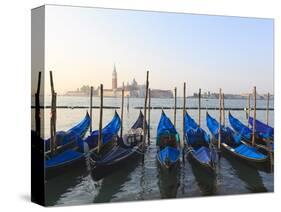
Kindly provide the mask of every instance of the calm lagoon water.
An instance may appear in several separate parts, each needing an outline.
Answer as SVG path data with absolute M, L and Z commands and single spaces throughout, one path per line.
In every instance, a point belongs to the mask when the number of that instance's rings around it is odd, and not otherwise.
M 156 131 L 161 112 L 161 110 L 151 110 L 151 143 L 144 157 L 144 164 L 141 160 L 128 163 L 122 168 L 111 175 L 97 182 L 93 181 L 90 175 L 90 171 L 85 160 L 86 166 L 64 173 L 46 182 L 46 200 L 49 205 L 59 205 L 80 204 L 98 202 L 115 202 L 124 201 L 147 200 L 166 198 L 173 198 L 194 197 L 212 195 L 221 195 L 240 194 L 262 192 L 273 192 L 274 188 L 274 178 L 272 173 L 265 173 L 233 159 L 222 157 L 218 163 L 217 176 L 213 177 L 207 175 L 195 166 L 191 164 L 185 158 L 185 162 L 181 161 L 180 171 L 168 174 L 162 173 L 157 165 L 155 139 L 156 141 Z M 57 130 L 66 130 L 82 119 L 88 109 L 57 109 Z M 124 122 L 124 131 L 126 132 L 138 117 L 139 110 L 133 108 L 137 106 L 143 106 L 144 99 L 129 99 L 129 112 L 126 108 L 127 104 L 127 99 L 125 99 Z M 89 97 L 76 97 L 58 96 L 57 101 L 57 105 L 77 106 L 89 106 Z M 208 132 L 205 119 L 206 112 L 206 108 L 211 107 L 216 107 L 218 104 L 218 100 L 210 100 L 202 99 L 201 126 Z M 173 99 L 152 99 L 151 106 L 173 106 Z M 231 100 L 225 99 L 225 107 L 246 107 L 246 100 Z M 104 106 L 121 106 L 121 98 L 104 98 Z M 113 116 L 114 110 L 105 108 L 104 112 L 103 123 L 105 124 L 109 122 Z M 177 129 L 182 137 L 182 110 L 177 110 Z M 49 137 L 49 126 L 50 110 L 47 109 L 45 115 L 45 137 Z M 98 129 L 99 109 L 93 109 L 93 129 Z M 246 115 L 245 111 L 231 111 L 234 116 L 246 123 Z M 187 106 L 193 107 L 198 105 L 198 99 L 187 99 Z M 262 121 L 265 121 L 266 115 L 265 111 L 257 111 L 257 118 Z M 191 116 L 198 122 L 198 110 L 188 110 Z M 267 101 L 257 100 L 257 107 L 265 107 Z M 273 126 L 274 121 L 273 111 L 270 111 L 269 120 L 270 125 Z M 166 114 L 173 120 L 173 110 L 165 110 Z M 209 113 L 218 119 L 218 111 L 210 110 Z M 94 98 L 94 106 L 99 106 L 99 98 Z M 182 98 L 178 98 L 178 106 L 182 106 Z M 50 96 L 46 100 L 46 105 L 50 105 Z M 227 110 L 226 112 L 226 124 L 228 125 Z M 273 107 L 273 101 L 270 101 L 270 107 Z M 34 112 L 32 109 L 32 116 Z

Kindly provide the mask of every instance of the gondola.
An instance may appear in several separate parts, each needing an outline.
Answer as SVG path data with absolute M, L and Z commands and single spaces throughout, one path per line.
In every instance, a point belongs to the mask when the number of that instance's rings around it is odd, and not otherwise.
M 93 131 L 85 140 L 81 139 L 79 136 L 74 134 L 76 142 L 76 147 L 67 149 L 64 151 L 54 154 L 55 155 L 49 154 L 45 154 L 45 163 L 46 177 L 51 178 L 59 174 L 60 172 L 68 170 L 70 168 L 74 169 L 74 168 L 85 164 L 85 157 L 89 151 L 95 149 L 97 145 L 98 136 L 97 131 Z M 111 121 L 106 127 L 102 129 L 104 135 L 103 141 L 106 142 L 111 139 L 112 140 L 113 135 L 117 134 L 120 128 L 120 119 L 117 113 L 116 113 Z
M 111 150 L 117 144 L 118 138 L 117 134 L 120 129 L 121 125 L 121 120 L 116 110 L 112 119 L 102 130 L 102 147 L 100 153 L 101 154 L 106 153 L 106 152 Z M 92 132 L 84 141 L 88 146 L 89 150 L 93 152 L 96 152 L 98 145 L 99 130 L 96 130 Z
M 56 176 L 60 173 L 66 171 L 70 168 L 74 168 L 82 165 L 82 162 L 84 162 L 84 157 L 86 152 L 84 147 L 84 143 L 82 139 L 80 137 L 76 136 L 75 138 L 76 142 L 76 147 L 67 149 L 58 153 L 52 154 L 51 153 L 45 154 L 45 171 L 46 179 L 49 179 Z
M 237 133 L 241 134 L 243 140 L 248 143 L 251 144 L 253 134 L 251 129 L 245 125 L 240 121 L 236 118 L 229 112 L 229 122 L 231 126 Z M 269 152 L 273 153 L 273 143 L 268 140 L 265 140 L 263 135 L 261 134 L 263 133 L 256 132 L 255 135 L 255 143 L 256 143 L 255 147 L 261 152 L 265 154 L 269 153 Z
M 270 126 L 258 120 L 255 120 L 255 125 L 256 131 L 260 133 L 265 140 L 269 139 L 273 141 L 274 141 L 274 128 L 273 128 Z M 248 121 L 250 125 L 254 126 L 253 125 L 253 121 L 254 122 L 252 117 L 249 117 Z
M 157 139 L 156 143 L 157 147 L 157 159 L 162 168 L 169 169 L 169 170 L 177 166 L 179 162 L 180 154 L 180 149 L 179 145 L 180 141 L 179 135 L 174 126 L 170 120 L 166 115 L 162 109 L 161 117 L 158 125 L 157 132 Z
M 180 185 L 181 177 L 181 170 L 179 166 L 175 169 L 172 170 L 174 171 L 167 171 L 160 166 L 157 167 L 158 171 L 158 176 L 157 174 L 158 181 L 158 185 L 161 199 L 176 198 L 177 196 Z
M 210 141 L 210 137 L 203 129 L 199 127 L 195 121 L 191 118 L 187 112 L 186 111 L 184 118 L 184 129 L 185 141 L 187 145 L 187 147 L 188 155 L 191 161 L 196 163 L 197 164 L 208 173 L 212 174 L 216 173 L 215 172 L 216 152 L 215 152 Z
M 82 139 L 85 135 L 87 131 L 89 128 L 91 121 L 91 119 L 88 113 L 89 112 L 87 112 L 83 120 L 70 129 L 66 131 L 58 131 L 56 134 L 56 140 L 57 152 L 61 152 L 65 150 L 76 146 L 79 138 Z M 45 152 L 47 152 L 47 154 L 50 150 L 50 138 L 49 138 L 45 140 Z
M 269 164 L 269 161 L 267 156 L 259 152 L 256 148 L 249 145 L 241 142 L 241 139 L 242 135 L 240 134 L 236 134 L 228 127 L 222 126 L 221 124 L 221 148 L 222 152 L 228 154 L 237 159 L 239 159 L 247 163 L 256 167 L 257 168 L 267 168 Z M 219 135 L 219 123 L 212 117 L 207 112 L 206 119 L 208 128 L 214 137 L 217 142 Z
M 117 145 L 109 151 L 102 154 L 98 154 L 95 152 L 90 155 L 91 175 L 94 180 L 97 181 L 112 173 L 113 171 L 121 168 L 127 165 L 139 157 L 144 152 L 145 148 L 143 145 L 143 136 L 144 134 L 143 129 L 143 125 L 144 117 L 141 111 L 138 118 L 131 128 L 122 138 L 116 135 L 117 137 Z

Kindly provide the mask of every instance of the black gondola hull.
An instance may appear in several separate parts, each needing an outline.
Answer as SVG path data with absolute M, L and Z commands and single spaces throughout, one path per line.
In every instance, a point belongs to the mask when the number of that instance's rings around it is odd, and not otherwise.
M 194 156 L 193 152 L 189 152 L 187 155 L 187 159 L 188 159 L 190 163 L 192 163 L 202 170 L 202 172 L 207 173 L 211 175 L 215 175 L 216 174 L 215 167 L 215 166 L 210 163 L 203 163 L 197 159 L 195 155 Z
M 75 169 L 83 167 L 87 166 L 86 165 L 85 157 L 84 156 L 80 158 L 63 164 L 57 166 L 51 167 L 45 169 L 45 179 L 48 180 L 60 175 L 62 174 L 60 173 L 68 172 Z
M 164 173 L 165 171 L 168 172 L 172 172 L 173 170 L 178 168 L 180 163 L 178 162 L 180 161 L 179 158 L 176 162 L 172 163 L 162 163 L 159 158 L 157 153 L 157 163 L 159 167 L 159 168 L 163 169 Z
M 115 162 L 111 162 L 107 164 L 97 165 L 95 163 L 91 163 L 91 176 L 94 181 L 97 181 L 111 174 L 115 171 L 122 169 L 122 167 L 127 165 L 128 163 L 132 163 L 138 160 L 142 155 L 136 151 L 131 154 Z

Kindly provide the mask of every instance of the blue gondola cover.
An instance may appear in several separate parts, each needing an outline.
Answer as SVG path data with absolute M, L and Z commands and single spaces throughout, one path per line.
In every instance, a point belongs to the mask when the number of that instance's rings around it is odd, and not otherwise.
M 229 111 L 229 120 L 230 124 L 235 131 L 242 134 L 243 138 L 249 141 L 251 139 L 252 131 L 252 130 L 245 125 L 236 118 L 232 116 L 232 115 Z
M 113 136 L 115 136 L 119 130 L 121 125 L 121 121 L 119 116 L 117 112 L 115 112 L 115 114 L 113 118 L 110 123 L 107 124 L 102 130 L 102 143 L 105 144 L 113 138 Z M 88 145 L 90 149 L 91 149 L 97 146 L 98 140 L 99 131 L 98 130 L 94 130 L 85 140 L 85 141 Z
M 68 144 L 72 142 L 76 142 L 76 144 L 78 140 L 77 139 L 78 137 L 81 138 L 84 136 L 90 125 L 91 121 L 89 114 L 87 112 L 83 120 L 79 123 L 67 131 L 66 132 L 62 131 L 57 132 L 56 135 L 56 140 L 57 146 L 62 146 Z M 45 151 L 49 151 L 50 149 L 50 138 L 46 140 L 45 141 Z
M 210 138 L 208 134 L 201 128 L 199 127 L 195 121 L 191 118 L 187 112 L 185 113 L 184 122 L 184 132 L 187 139 L 188 144 L 190 145 L 197 144 L 195 143 L 200 144 L 200 143 L 204 145 L 204 143 L 207 144 L 209 144 L 210 140 Z
M 180 152 L 177 148 L 173 148 L 173 147 L 168 146 L 164 148 L 165 149 L 160 150 L 158 154 L 159 159 L 163 164 L 166 160 L 167 161 L 174 163 L 178 160 L 180 153 Z
M 265 159 L 266 157 L 266 156 L 256 150 L 256 148 L 248 146 L 249 145 L 240 144 L 239 146 L 235 148 L 235 152 L 239 154 L 245 156 L 243 157 L 258 159 Z
M 176 141 L 179 142 L 179 136 L 174 126 L 170 120 L 163 111 L 162 111 L 160 120 L 158 125 L 157 132 L 157 145 L 159 145 L 159 141 L 158 139 L 160 135 L 171 134 L 176 136 Z
M 226 141 L 231 143 L 234 145 L 238 145 L 241 141 L 242 134 L 235 133 L 228 127 L 222 126 L 221 124 L 221 135 L 222 139 L 226 142 Z M 215 137 L 217 139 L 218 139 L 219 127 L 219 123 L 212 117 L 211 117 L 208 112 L 206 116 L 207 126 L 210 131 Z
M 261 133 L 261 134 L 264 139 L 268 139 L 269 137 L 269 139 L 274 137 L 274 128 L 273 128 L 270 126 L 265 124 L 258 120 L 255 121 L 256 126 L 255 124 L 256 131 Z M 253 118 L 251 117 L 249 117 L 249 122 L 252 126 L 253 124 Z
M 206 163 L 207 164 L 211 162 L 211 153 L 210 149 L 204 146 L 200 147 L 199 149 L 195 150 L 194 151 L 194 155 L 197 159 L 199 161 L 203 163 Z
M 81 152 L 79 152 L 74 150 L 70 150 L 72 149 L 64 151 L 64 152 L 57 155 L 56 155 L 50 159 L 45 160 L 45 168 L 50 168 L 65 165 L 83 157 L 84 157 L 84 154 Z

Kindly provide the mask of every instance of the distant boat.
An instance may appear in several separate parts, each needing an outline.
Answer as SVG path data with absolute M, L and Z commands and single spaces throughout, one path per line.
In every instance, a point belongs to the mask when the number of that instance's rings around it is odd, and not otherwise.
M 186 111 L 184 118 L 184 133 L 188 150 L 188 156 L 189 154 L 191 160 L 197 163 L 200 167 L 204 169 L 208 172 L 212 174 L 214 173 L 215 169 L 216 153 L 211 144 L 209 135 L 201 128 L 199 127 L 195 121 L 191 118 L 187 112 Z
M 258 120 L 256 120 L 255 123 L 255 127 L 257 132 L 259 132 L 264 139 L 272 139 L 270 140 L 274 141 L 274 128 L 273 128 L 270 126 Z M 253 126 L 253 118 L 251 117 L 249 117 L 249 121 L 248 119 L 249 124 Z
M 68 149 L 72 147 L 76 147 L 77 145 L 78 140 L 83 138 L 89 128 L 91 121 L 91 119 L 88 113 L 89 112 L 87 112 L 83 120 L 68 130 L 66 131 L 58 131 L 56 134 L 56 140 L 57 152 L 60 152 L 66 149 Z M 46 141 L 45 139 L 45 152 L 49 152 L 50 150 L 50 139 L 49 137 Z
M 235 131 L 240 134 L 241 134 L 243 140 L 250 144 L 251 144 L 253 133 L 252 129 L 249 128 L 236 118 L 229 112 L 229 120 L 230 124 Z M 265 153 L 269 151 L 267 147 L 267 145 L 270 145 L 272 150 L 271 151 L 273 150 L 273 143 L 271 143 L 267 144 L 267 142 L 264 138 L 264 137 L 261 133 L 257 132 L 256 134 L 255 132 L 255 138 L 256 146 L 261 152 Z
M 143 138 L 144 134 L 143 127 L 144 117 L 141 111 L 140 112 L 138 118 L 131 128 L 122 138 L 118 137 L 118 144 L 110 151 L 102 155 L 99 155 L 95 153 L 91 154 L 90 165 L 91 163 L 91 175 L 94 180 L 99 180 L 106 176 L 110 174 L 117 169 L 122 169 L 122 166 L 126 166 L 129 163 L 133 162 L 138 156 L 142 155 L 145 149 L 145 146 L 143 146 Z
M 178 164 L 180 156 L 180 152 L 179 147 L 180 140 L 179 135 L 174 126 L 170 120 L 166 115 L 162 109 L 161 117 L 158 125 L 157 132 L 157 139 L 156 144 L 158 148 L 157 151 L 157 159 L 159 163 L 163 168 L 170 169 L 174 167 Z
M 229 127 L 221 126 L 221 147 L 222 151 L 228 154 L 237 159 L 239 159 L 252 165 L 253 165 L 258 168 L 263 168 L 268 167 L 268 163 L 269 161 L 267 156 L 259 152 L 256 148 L 241 142 L 241 139 L 242 135 L 240 134 L 235 134 Z M 207 113 L 206 118 L 208 128 L 216 140 L 217 141 L 218 141 L 219 133 L 219 123 Z

